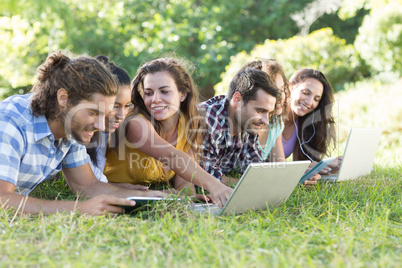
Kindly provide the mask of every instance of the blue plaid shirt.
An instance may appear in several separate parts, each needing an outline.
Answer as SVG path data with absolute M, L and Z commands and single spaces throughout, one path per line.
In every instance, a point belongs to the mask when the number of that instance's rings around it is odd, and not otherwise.
M 8 98 L 0 103 L 0 180 L 10 182 L 16 186 L 15 192 L 24 195 L 28 195 L 38 184 L 51 178 L 63 168 L 74 168 L 88 163 L 89 159 L 86 152 L 85 146 L 78 144 L 75 140 L 67 138 L 63 138 L 55 142 L 54 137 L 50 129 L 45 116 L 34 117 L 30 108 L 30 101 L 32 94 L 15 95 Z
M 228 99 L 223 95 L 216 96 L 200 104 L 199 108 L 204 117 L 207 129 L 203 142 L 203 166 L 205 170 L 218 179 L 225 175 L 235 167 L 240 166 L 242 174 L 251 162 L 263 162 L 264 160 L 261 155 L 258 140 L 258 135 L 251 135 L 244 131 L 232 137 L 230 133 L 228 117 Z

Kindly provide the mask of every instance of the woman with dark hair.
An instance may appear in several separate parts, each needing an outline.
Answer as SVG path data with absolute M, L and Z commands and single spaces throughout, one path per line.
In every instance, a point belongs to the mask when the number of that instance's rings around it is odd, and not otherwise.
M 332 86 L 324 74 L 320 71 L 309 68 L 304 68 L 294 73 L 289 80 L 291 95 L 290 109 L 288 115 L 289 120 L 285 123 L 285 127 L 282 136 L 282 140 L 285 157 L 289 157 L 293 152 L 293 160 L 312 160 L 310 167 L 314 166 L 316 162 L 331 154 L 331 148 L 335 148 L 335 122 L 332 113 L 334 98 Z M 332 170 L 333 173 L 339 169 L 341 157 L 340 157 L 321 172 L 325 174 Z
M 195 193 L 194 184 L 207 190 L 211 193 L 210 197 L 213 202 L 223 205 L 233 190 L 224 185 L 204 170 L 197 164 L 202 142 L 202 119 L 197 110 L 198 92 L 189 73 L 186 69 L 183 61 L 171 58 L 160 58 L 144 64 L 137 72 L 132 84 L 132 101 L 134 109 L 124 122 L 126 126 L 125 131 L 120 131 L 115 148 L 108 147 L 105 174 L 109 181 L 117 183 L 126 183 L 147 185 L 168 182 L 172 182 L 175 189 L 180 191 L 184 190 L 191 195 Z
M 87 144 L 86 147 L 91 160 L 90 165 L 97 179 L 103 182 L 108 182 L 106 177 L 103 172 L 106 161 L 106 152 L 108 141 L 120 124 L 125 118 L 127 114 L 132 107 L 131 98 L 130 77 L 124 69 L 117 66 L 113 63 L 109 61 L 108 57 L 101 55 L 94 58 L 103 63 L 117 78 L 119 86 L 112 112 L 108 113 L 105 118 L 105 131 L 97 132 L 91 140 L 91 143 Z

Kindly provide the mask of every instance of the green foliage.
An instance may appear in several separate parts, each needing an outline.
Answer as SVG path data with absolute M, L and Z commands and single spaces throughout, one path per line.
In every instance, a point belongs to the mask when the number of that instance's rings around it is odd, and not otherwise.
M 371 5 L 370 6 L 370 2 L 379 1 L 377 0 L 357 0 L 351 1 L 347 0 L 343 0 L 342 7 L 338 10 L 338 14 L 341 19 L 344 20 L 351 18 L 355 16 L 359 10 L 364 9 L 369 10 Z
M 28 20 L 23 18 L 20 16 L 15 16 L 11 17 L 0 17 L 0 40 L 8 40 L 0 45 L 0 57 L 3 63 L 0 69 L 0 86 L 10 86 L 14 88 L 31 84 L 35 81 L 35 76 L 36 68 L 40 63 L 40 57 L 46 56 L 46 52 L 47 42 L 42 34 L 43 32 L 40 23 L 36 23 L 30 24 Z
M 399 1 L 385 1 L 390 3 L 372 9 L 369 15 L 366 16 L 360 29 L 359 30 L 359 34 L 356 39 L 355 44 L 356 49 L 375 72 L 393 74 L 398 78 L 402 76 L 402 1 L 398 0 Z
M 382 83 L 372 79 L 346 85 L 344 90 L 335 94 L 336 103 L 334 112 L 336 122 L 338 122 L 338 134 L 339 148 L 341 149 L 340 154 L 345 146 L 349 132 L 352 127 L 374 127 L 383 129 L 382 135 L 376 156 L 376 163 L 383 165 L 388 165 L 392 163 L 402 164 L 402 120 L 402 106 L 399 104 L 402 97 L 401 85 L 402 79 L 393 83 Z
M 395 3 L 398 4 L 402 4 L 402 0 L 355 0 L 351 1 L 347 0 L 343 0 L 342 7 L 338 10 L 338 14 L 341 19 L 344 20 L 351 18 L 355 16 L 356 16 L 359 11 L 359 10 L 363 9 L 367 10 L 376 9 L 386 6 L 386 5 Z
M 369 10 L 362 8 L 355 12 L 354 16 L 345 18 L 342 18 L 339 11 L 333 14 L 325 14 L 321 17 L 315 22 L 311 25 L 310 30 L 312 32 L 318 30 L 322 28 L 328 28 L 326 27 L 332 28 L 334 35 L 346 40 L 346 44 L 353 44 L 358 33 L 358 29 L 362 23 L 364 16 L 368 14 Z M 353 0 L 348 2 L 354 2 Z
M 221 76 L 223 81 L 216 86 L 217 94 L 225 94 L 231 80 L 237 71 L 245 64 L 250 61 L 260 58 L 275 58 L 283 67 L 288 78 L 296 70 L 305 67 L 310 67 L 321 71 L 326 74 L 328 78 L 336 90 L 341 89 L 343 84 L 350 81 L 357 81 L 367 74 L 366 66 L 362 62 L 352 45 L 347 45 L 344 39 L 334 36 L 331 28 L 325 28 L 312 33 L 307 36 L 297 36 L 284 40 L 266 40 L 263 45 L 257 45 L 249 54 L 243 51 L 232 58 L 231 62 L 226 68 L 226 72 Z
M 219 75 L 229 62 L 230 56 L 242 50 L 250 50 L 256 42 L 262 42 L 267 38 L 287 38 L 297 33 L 297 28 L 288 15 L 300 9 L 310 0 L 295 1 L 288 0 L 237 1 L 215 0 L 200 1 L 196 0 L 156 1 L 147 0 L 111 1 L 92 0 L 88 1 L 76 0 L 58 0 L 54 1 L 34 0 L 5 0 L 0 3 L 0 18 L 6 21 L 8 26 L 0 26 L 0 35 L 5 42 L 1 49 L 0 56 L 3 63 L 0 68 L 0 87 L 15 87 L 27 86 L 35 81 L 35 71 L 39 64 L 43 62 L 49 53 L 62 49 L 76 55 L 86 53 L 92 56 L 103 54 L 110 56 L 111 60 L 125 68 L 133 78 L 139 65 L 143 62 L 173 51 L 179 56 L 187 58 L 198 67 L 197 83 L 201 86 L 203 95 L 213 96 L 213 85 L 219 81 Z

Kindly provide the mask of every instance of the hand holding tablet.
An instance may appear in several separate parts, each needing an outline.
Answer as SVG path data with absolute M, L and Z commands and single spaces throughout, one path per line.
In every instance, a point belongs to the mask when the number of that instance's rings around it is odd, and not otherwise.
M 328 165 L 338 157 L 332 157 L 330 158 L 324 159 L 322 160 L 312 168 L 303 175 L 300 180 L 299 183 L 300 184 L 304 183 L 305 181 L 309 179 L 316 174 L 326 167 Z

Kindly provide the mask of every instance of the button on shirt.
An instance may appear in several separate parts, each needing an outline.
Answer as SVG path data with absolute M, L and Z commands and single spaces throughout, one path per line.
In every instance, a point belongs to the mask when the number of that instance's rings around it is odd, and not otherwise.
M 259 148 L 258 135 L 251 135 L 244 131 L 232 137 L 230 133 L 228 117 L 228 108 L 229 100 L 223 95 L 220 96 L 216 96 L 198 105 L 201 112 L 203 114 L 207 129 L 203 142 L 204 169 L 212 175 L 219 179 L 232 170 L 236 166 L 240 166 L 242 174 L 251 162 L 263 162 Z
M 89 162 L 89 158 L 86 152 L 85 146 L 79 144 L 73 139 L 65 138 L 55 141 L 45 116 L 33 116 L 30 106 L 30 102 L 33 94 L 15 95 L 8 98 L 0 103 L 0 180 L 10 182 L 16 186 L 15 194 L 28 195 L 38 184 L 51 178 L 63 168 L 74 168 L 85 164 Z

